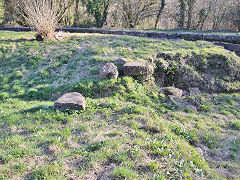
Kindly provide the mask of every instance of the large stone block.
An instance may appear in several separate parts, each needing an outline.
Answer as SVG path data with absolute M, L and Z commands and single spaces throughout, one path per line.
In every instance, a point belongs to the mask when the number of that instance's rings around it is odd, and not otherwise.
M 86 102 L 84 97 L 79 93 L 75 92 L 71 92 L 64 95 L 57 100 L 54 105 L 54 109 L 61 110 L 59 111 L 70 110 L 85 110 L 86 106 Z
M 130 62 L 125 64 L 124 67 L 124 74 L 130 76 L 148 76 L 153 74 L 154 73 L 154 69 L 153 65 L 150 64 L 145 62 L 135 61 L 134 62 Z

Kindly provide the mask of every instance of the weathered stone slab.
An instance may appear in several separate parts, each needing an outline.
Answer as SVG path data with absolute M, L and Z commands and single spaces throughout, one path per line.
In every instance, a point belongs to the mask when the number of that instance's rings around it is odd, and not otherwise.
M 124 73 L 125 75 L 134 76 L 145 76 L 152 75 L 154 73 L 154 69 L 153 65 L 150 64 L 145 62 L 135 61 L 134 62 L 130 62 L 125 64 L 124 67 Z
M 222 46 L 226 49 L 232 51 L 240 52 L 240 44 L 227 43 L 221 42 L 215 42 L 214 44 L 221 46 Z
M 117 79 L 118 77 L 118 70 L 117 66 L 116 66 L 112 63 L 108 63 L 101 69 L 100 73 L 100 77 L 104 78 L 113 79 Z
M 68 93 L 59 98 L 54 104 L 54 109 L 62 111 L 67 110 L 85 110 L 86 106 L 86 102 L 84 97 L 79 93 L 75 92 L 70 92 L 72 93 Z
M 129 62 L 130 62 L 130 60 L 125 58 L 120 58 L 116 60 L 113 62 L 116 66 L 117 66 L 119 74 L 119 75 L 123 75 L 124 73 L 124 65 Z
M 163 91 L 163 93 L 169 96 L 177 97 L 181 98 L 179 97 L 182 97 L 183 93 L 183 90 L 173 87 L 165 87 L 160 90 Z
M 195 87 L 196 88 L 189 88 L 189 92 L 193 95 L 200 95 L 201 94 L 201 90 L 200 92 L 199 88 Z

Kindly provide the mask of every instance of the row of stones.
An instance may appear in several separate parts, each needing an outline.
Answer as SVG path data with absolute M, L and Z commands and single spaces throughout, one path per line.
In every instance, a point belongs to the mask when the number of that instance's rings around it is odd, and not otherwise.
M 151 77 L 154 73 L 154 68 L 151 64 L 144 62 L 136 61 L 132 62 L 128 62 L 128 60 L 124 59 L 120 59 L 112 63 L 108 63 L 104 65 L 99 75 L 103 78 L 113 79 L 117 79 L 119 75 L 131 76 L 138 79 L 143 81 L 145 80 L 149 80 L 149 76 Z M 190 94 L 180 89 L 173 87 L 160 87 L 160 93 L 166 95 L 172 104 L 184 107 L 188 109 L 200 110 L 202 105 L 198 102 L 192 98 L 190 98 Z M 73 93 L 68 93 L 64 95 L 57 100 L 54 105 L 54 109 L 63 110 L 70 110 L 74 109 L 81 110 L 85 110 L 86 106 L 86 102 L 84 97 L 80 93 L 72 92 Z M 202 92 L 197 88 L 193 88 L 189 91 L 194 95 L 197 95 Z
M 154 66 L 148 63 L 136 61 L 134 62 L 128 62 L 128 60 L 124 59 L 120 59 L 115 61 L 115 64 L 111 63 L 107 63 L 102 69 L 100 73 L 101 78 L 116 79 L 118 78 L 119 74 L 124 75 L 138 77 L 138 79 L 144 80 L 145 79 L 149 76 L 153 75 L 154 71 Z M 54 109 L 60 110 L 60 111 L 76 109 L 77 110 L 85 110 L 86 106 L 86 102 L 84 97 L 79 93 L 75 92 L 71 92 L 73 93 L 68 93 L 64 95 L 57 100 L 54 105 Z
M 194 41 L 198 40 L 213 41 L 223 42 L 240 44 L 240 36 L 238 35 L 219 35 L 196 33 L 185 33 L 179 32 L 179 33 L 151 32 L 138 31 L 126 30 L 109 30 L 94 28 L 81 28 L 75 27 L 77 28 L 57 28 L 57 31 L 65 31 L 73 33 L 95 33 L 106 34 L 123 35 L 136 36 L 140 37 L 159 38 L 165 38 L 174 39 L 178 38 L 188 40 Z M 0 30 L 15 31 L 30 31 L 33 29 L 26 27 L 0 27 Z
M 221 46 L 230 51 L 231 51 L 235 52 L 239 57 L 240 55 L 240 44 L 236 44 L 223 42 L 216 42 L 213 44 L 220 46 Z
M 196 111 L 201 110 L 202 106 L 201 105 L 198 101 L 193 98 L 194 97 L 201 93 L 198 88 L 194 88 L 190 91 L 193 96 L 191 96 L 182 90 L 174 87 L 165 87 L 160 89 L 160 93 L 165 95 L 168 96 L 170 103 L 183 107 L 187 109 L 195 110 Z M 65 94 L 57 100 L 54 104 L 54 109 L 57 110 L 61 111 L 72 110 L 85 110 L 86 108 L 86 101 L 85 99 L 80 93 L 76 92 L 72 92 Z
M 108 63 L 104 66 L 103 67 L 100 72 L 100 75 L 102 78 L 117 79 L 119 74 L 120 75 L 132 76 L 140 80 L 146 80 L 148 77 L 153 75 L 154 73 L 154 69 L 153 65 L 148 63 L 139 61 L 130 62 L 129 63 L 127 59 L 119 59 L 112 63 Z

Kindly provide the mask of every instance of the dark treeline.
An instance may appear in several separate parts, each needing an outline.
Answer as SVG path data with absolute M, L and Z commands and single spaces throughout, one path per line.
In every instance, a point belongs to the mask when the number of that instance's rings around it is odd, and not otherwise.
M 139 29 L 173 29 L 177 28 L 181 29 L 198 30 L 231 30 L 240 31 L 240 0 L 69 0 L 69 6 L 64 16 L 60 21 L 60 26 L 71 27 L 93 27 L 116 28 Z M 28 25 L 22 16 L 17 5 L 17 0 L 0 0 L 0 25 L 7 26 L 28 26 Z

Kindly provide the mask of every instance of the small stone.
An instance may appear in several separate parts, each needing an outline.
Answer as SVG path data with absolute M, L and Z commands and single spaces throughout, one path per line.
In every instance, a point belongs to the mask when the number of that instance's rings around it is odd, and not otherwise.
M 154 73 L 154 69 L 153 65 L 150 64 L 145 62 L 135 61 L 134 62 L 130 62 L 125 64 L 124 67 L 124 74 L 130 76 L 148 76 L 153 74 Z
M 165 87 L 160 90 L 164 91 L 165 94 L 169 96 L 180 97 L 178 98 L 182 97 L 183 93 L 183 90 L 173 87 Z
M 195 106 L 199 112 L 202 108 L 202 105 L 197 101 L 193 98 L 192 98 L 189 96 L 187 96 L 188 102 Z
M 189 88 L 189 91 L 191 94 L 196 96 L 201 94 L 201 90 L 200 92 L 199 88 Z
M 118 77 L 118 70 L 117 66 L 116 66 L 112 63 L 108 63 L 101 69 L 100 76 L 100 77 L 104 78 L 113 79 L 117 79 Z
M 197 110 L 197 108 L 193 105 L 187 105 L 185 109 L 190 110 L 196 112 Z
M 86 106 L 86 102 L 84 97 L 79 93 L 75 92 L 71 92 L 64 95 L 57 100 L 54 105 L 54 109 L 56 110 L 56 109 L 61 111 L 68 110 L 85 110 Z
M 62 40 L 66 39 L 66 37 L 71 33 L 67 33 L 62 31 L 58 31 L 53 33 L 55 39 L 58 40 Z
M 182 101 L 181 103 L 181 98 L 171 95 L 168 96 L 168 97 L 171 103 L 172 104 L 182 107 L 183 105 Z
M 183 96 L 191 96 L 191 94 L 187 91 L 183 91 Z

